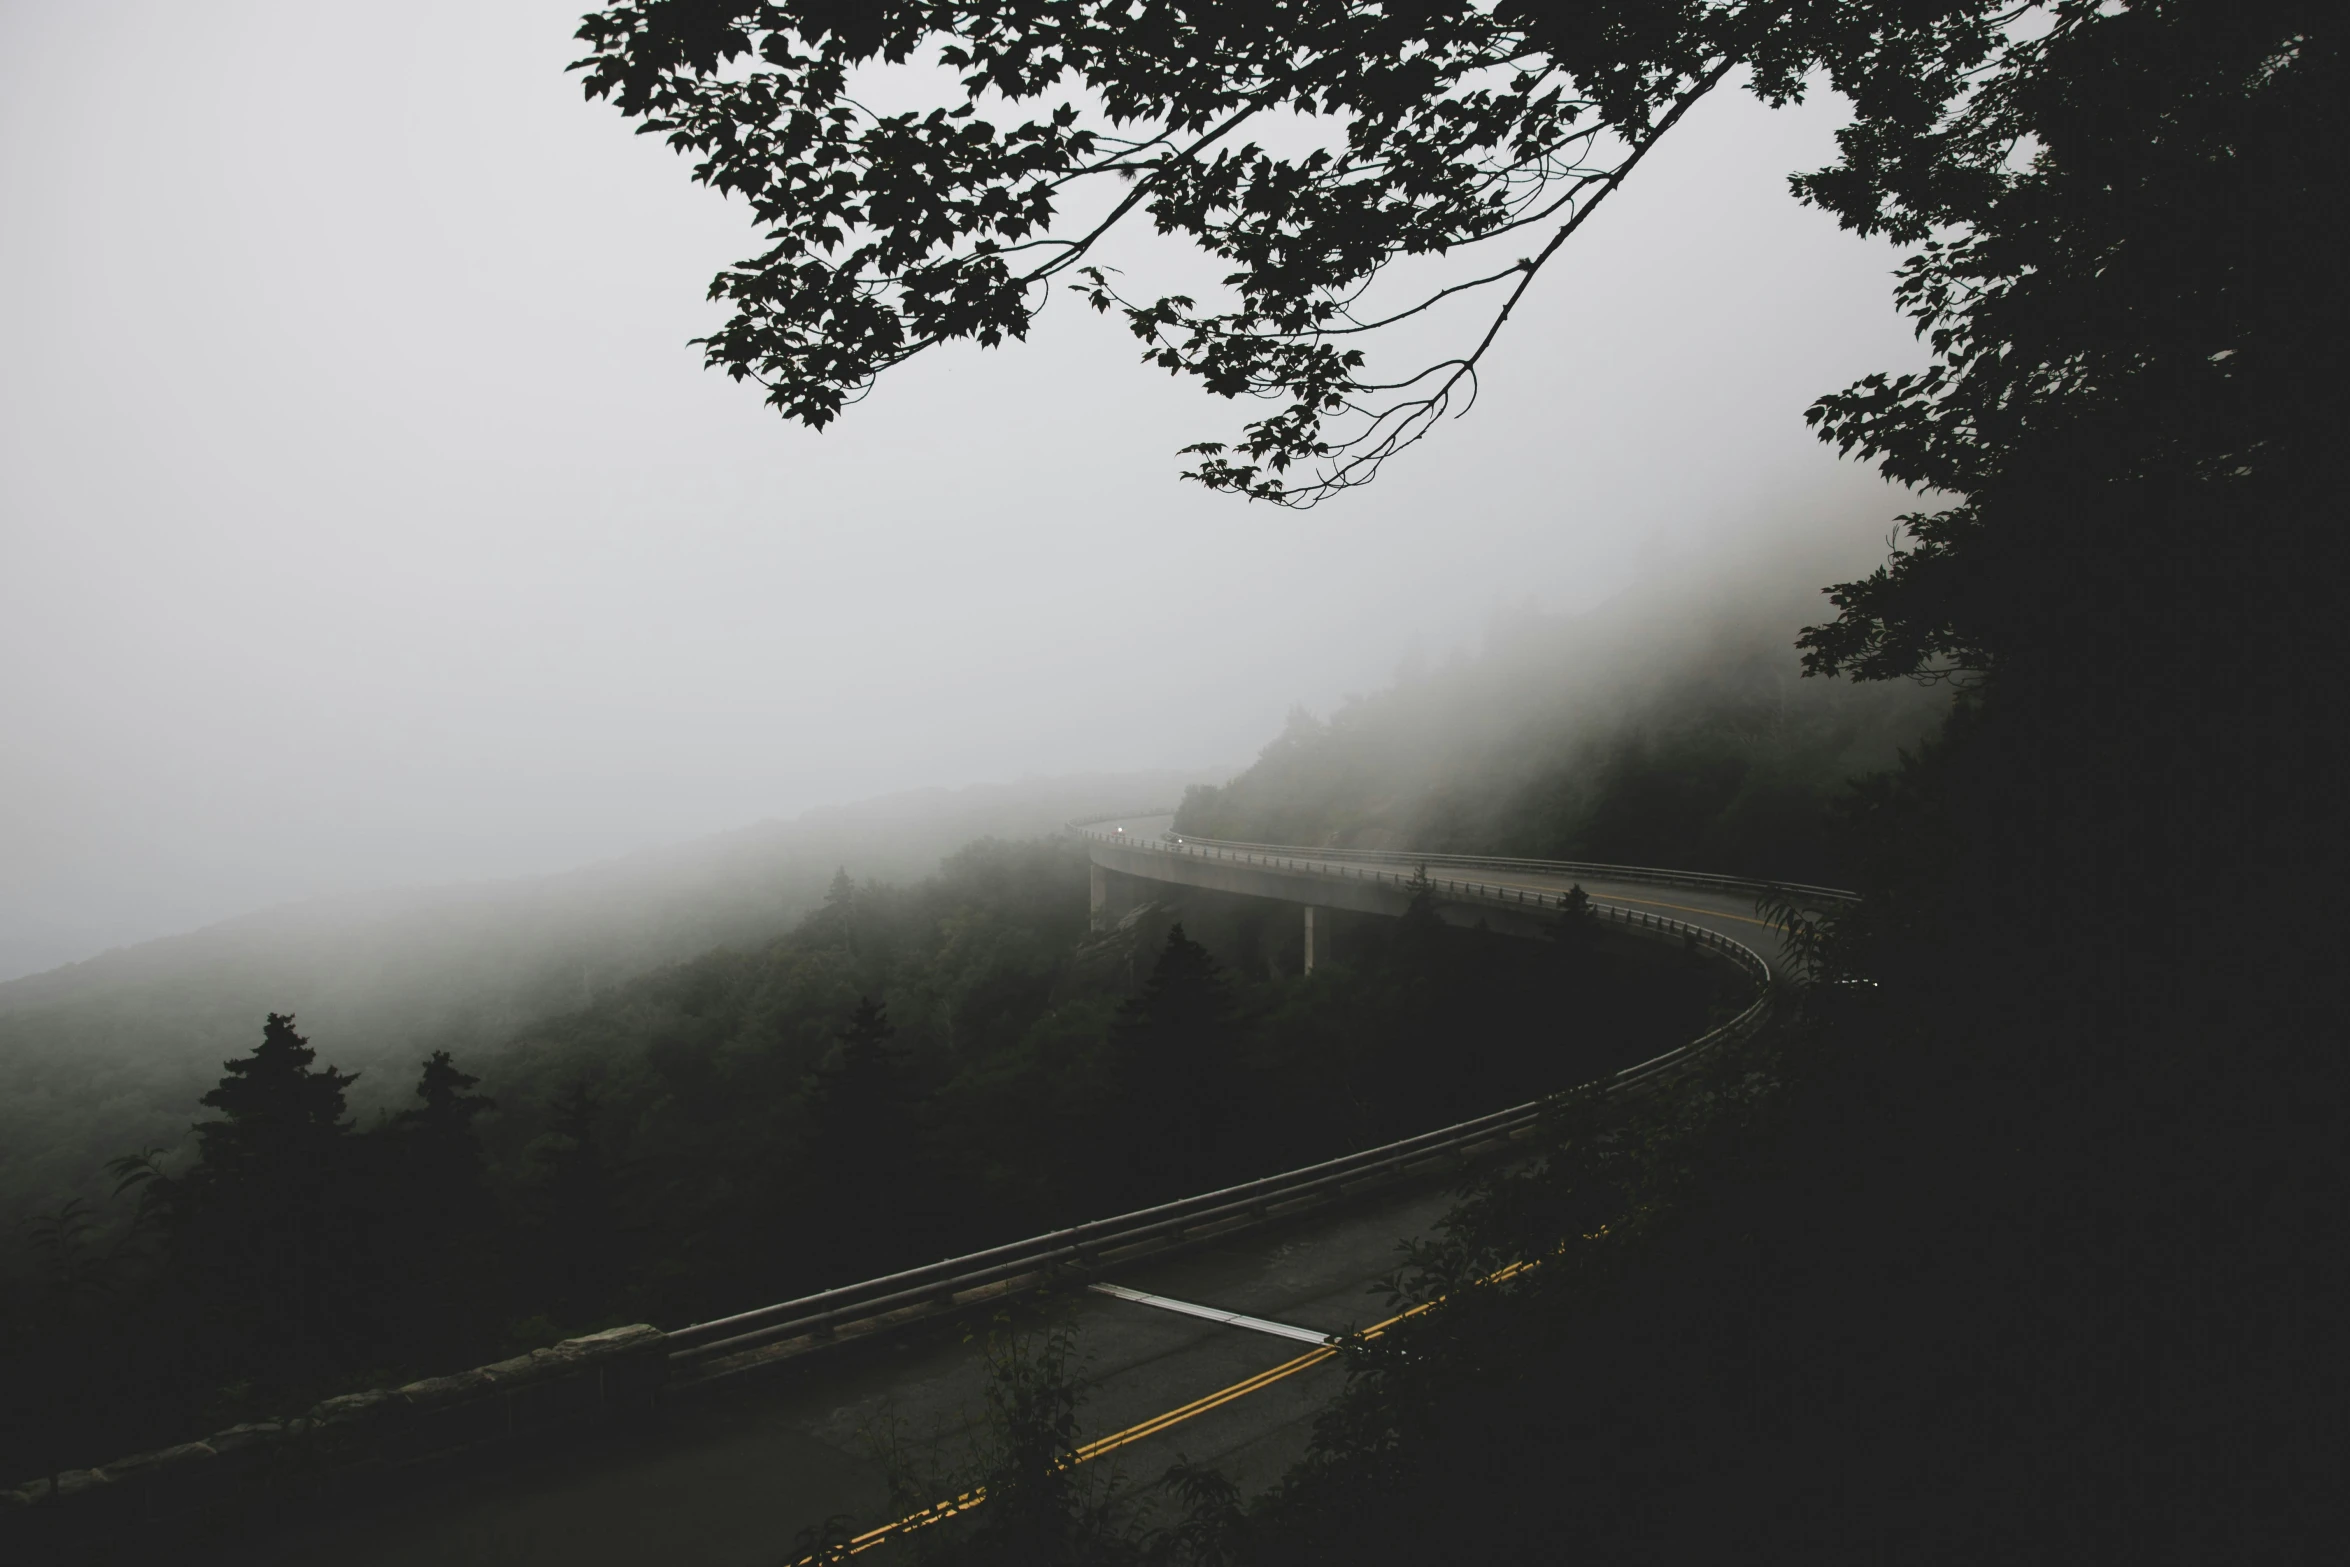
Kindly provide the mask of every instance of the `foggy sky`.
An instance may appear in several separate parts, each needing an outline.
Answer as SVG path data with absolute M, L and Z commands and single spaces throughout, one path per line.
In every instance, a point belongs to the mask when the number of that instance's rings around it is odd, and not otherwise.
M 1815 394 L 1919 356 L 1888 298 L 1893 251 L 1853 240 L 1785 194 L 1784 175 L 1831 157 L 1832 106 L 1777 113 L 1720 95 L 1675 132 L 1542 280 L 1486 374 L 1479 407 L 1353 497 L 1301 516 L 1207 495 L 1176 481 L 1178 445 L 1231 430 L 1243 415 L 1137 363 L 1122 329 L 1063 299 L 1026 347 L 939 352 L 888 374 L 872 397 L 822 436 L 782 423 L 685 343 L 719 319 L 701 295 L 712 270 L 755 249 L 744 216 L 567 77 L 575 3 L 15 4 L 0 8 L 0 979 L 277 901 L 350 888 L 532 873 L 880 791 L 1047 773 L 1244 763 L 1299 702 L 1317 710 L 1384 682 L 1404 654 L 1468 642 L 1499 606 L 1587 607 L 1644 573 L 1695 571 L 1773 528 L 1836 532 L 1857 570 L 1874 558 L 1899 499 L 1810 439 L 1799 415 Z

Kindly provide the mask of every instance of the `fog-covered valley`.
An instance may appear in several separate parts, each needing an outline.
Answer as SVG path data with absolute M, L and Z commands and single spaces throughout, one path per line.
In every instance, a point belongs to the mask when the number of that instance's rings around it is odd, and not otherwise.
M 364 1116 L 405 1106 L 416 1062 L 444 1048 L 478 1071 L 540 1021 L 588 1008 L 641 974 L 724 948 L 755 952 L 819 905 L 838 871 L 860 884 L 914 884 L 973 841 L 1045 838 L 1073 819 L 1181 806 L 1184 831 L 1253 840 L 1581 858 L 1833 883 L 1848 871 L 1835 845 L 1831 811 L 1851 779 L 1884 766 L 1930 731 L 1949 700 L 1945 688 L 1802 680 L 1791 640 L 1817 602 L 1817 572 L 1854 561 L 1852 541 L 1830 530 L 1777 558 L 1758 546 L 1634 588 L 1583 614 L 1497 614 L 1480 639 L 1432 657 L 1408 644 L 1393 681 L 1319 716 L 1300 709 L 1248 768 L 1059 778 L 880 797 L 537 879 L 326 899 L 276 908 L 0 985 L 0 1193 L 15 1213 L 99 1189 L 106 1160 L 150 1145 L 176 1151 L 222 1061 L 249 1048 L 265 1013 L 293 1013 L 332 1064 L 363 1074 L 349 1101 Z
M 439 1048 L 473 1061 L 530 1021 L 583 1006 L 637 974 L 723 946 L 760 944 L 818 905 L 839 869 L 865 880 L 913 880 L 934 871 L 941 857 L 980 837 L 1037 837 L 1083 816 L 1164 807 L 1201 774 L 1038 779 L 1004 786 L 922 791 L 836 808 L 552 876 L 523 881 L 352 896 L 281 907 L 0 985 L 0 1185 L 14 1214 L 98 1189 L 105 1160 L 151 1144 L 177 1150 L 224 1058 L 249 1051 L 265 1013 L 294 1013 L 342 1068 L 366 1072 L 352 1102 L 367 1114 L 405 1102 L 417 1060 Z
M 2339 490 L 2350 54 L 2342 20 L 2305 0 L 1205 4 L 1157 0 L 862 6 L 803 0 L 0 2 L 0 1559 L 732 1566 L 916 1558 L 945 1567 L 1360 1567 L 1438 1561 L 2240 1560 L 2309 1535 L 2340 1402 L 2321 1369 L 2345 1307 L 2340 922 L 2302 906 L 2339 878 Z

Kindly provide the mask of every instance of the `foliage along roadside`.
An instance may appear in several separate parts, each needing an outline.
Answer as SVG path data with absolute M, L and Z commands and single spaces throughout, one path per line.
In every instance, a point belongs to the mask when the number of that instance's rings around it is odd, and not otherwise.
M 1627 1096 L 1578 1089 L 1551 1099 L 1526 1157 L 1477 1178 L 1433 1239 L 1415 1246 L 1384 1288 L 1395 1318 L 1344 1343 L 1347 1388 L 1318 1418 L 1312 1452 L 1271 1494 L 1249 1500 L 1211 1467 L 1179 1458 L 1159 1474 L 1135 1476 L 1077 1439 L 1088 1388 L 1050 1303 L 998 1321 L 988 1340 L 993 1378 L 979 1440 L 967 1465 L 943 1476 L 897 1462 L 892 1495 L 917 1558 L 945 1567 L 1047 1562 L 1103 1567 L 1239 1567 L 1294 1562 L 1369 1563 L 1459 1559 L 1505 1543 L 1519 1551 L 1498 1559 L 1539 1559 L 1552 1511 L 1521 1506 L 1528 1491 L 1570 1483 L 1602 1490 L 1612 1477 L 1593 1471 L 1566 1483 L 1555 1467 L 1560 1405 L 1601 1387 L 1594 1367 L 1613 1366 L 1640 1340 L 1687 1329 L 1687 1303 L 1670 1301 L 1674 1276 L 1716 1243 L 1722 1203 L 1791 1133 L 1788 1085 L 1817 1071 L 1817 1027 L 1768 1033 L 1650 1092 Z M 798 1543 L 803 1562 L 844 1561 L 867 1521 L 841 1520 Z M 1509 1521 L 1531 1511 L 1538 1528 L 1520 1532 Z M 1662 1328 L 1626 1325 L 1662 1309 Z
M 360 1386 L 451 1369 L 619 1321 L 687 1322 L 1373 1143 L 1618 1066 L 1699 1029 L 1720 999 L 1715 967 L 1641 943 L 1508 941 L 1443 925 L 1429 908 L 1348 931 L 1349 958 L 1305 978 L 1271 967 L 1250 901 L 1200 896 L 1104 939 L 1087 934 L 1083 847 L 1047 841 L 975 844 L 911 889 L 837 883 L 825 907 L 761 950 L 711 953 L 527 1033 L 478 1081 L 443 1052 L 424 1063 L 412 1110 L 362 1129 L 345 1104 L 348 1081 L 281 1015 L 208 1097 L 193 1164 L 140 1155 L 117 1162 L 141 1221 L 107 1238 L 60 1214 L 47 1274 L 22 1280 L 14 1387 L 41 1450 L 16 1455 L 24 1470 L 85 1462 Z M 1478 1052 L 1431 1051 L 1431 1041 L 1462 1033 L 1485 1043 Z M 1101 949 L 1121 936 L 1149 945 L 1105 966 Z

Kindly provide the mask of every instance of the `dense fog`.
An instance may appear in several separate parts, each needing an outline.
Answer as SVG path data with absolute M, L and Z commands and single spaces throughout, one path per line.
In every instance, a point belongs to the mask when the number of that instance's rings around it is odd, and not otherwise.
M 0 10 L 0 340 L 8 367 L 0 429 L 0 975 L 24 974 L 291 899 L 545 872 L 870 795 L 1085 771 L 1210 770 L 1246 762 L 1296 703 L 1324 713 L 1420 657 L 1478 643 L 1495 612 L 1583 610 L 1633 582 L 1703 573 L 1730 541 L 1805 531 L 1844 569 L 1872 561 L 1896 498 L 1810 440 L 1799 416 L 1810 396 L 1915 353 L 1885 302 L 1891 251 L 1848 238 L 1786 196 L 1783 176 L 1827 157 L 1830 118 L 1725 98 L 1704 108 L 1541 287 L 1471 413 L 1365 493 L 1304 516 L 1247 507 L 1179 484 L 1174 448 L 1237 417 L 1134 363 L 1123 332 L 1065 300 L 1027 346 L 924 357 L 821 436 L 784 425 L 686 345 L 716 319 L 699 297 L 710 271 L 750 248 L 742 217 L 565 76 L 573 6 L 123 6 Z
M 2324 1537 L 2323 1487 L 2280 1485 L 2341 1423 L 2319 1365 L 2344 1287 L 2339 934 L 2299 911 L 2339 835 L 2334 641 L 2350 28 L 2302 0 L 1631 5 L 1048 3 L 918 6 L 559 0 L 0 4 L 0 1533 L 9 1561 L 837 1561 L 908 1534 L 925 1562 L 1187 1567 L 1571 1558 L 1710 1560 L 2245 1556 L 2245 1543 Z

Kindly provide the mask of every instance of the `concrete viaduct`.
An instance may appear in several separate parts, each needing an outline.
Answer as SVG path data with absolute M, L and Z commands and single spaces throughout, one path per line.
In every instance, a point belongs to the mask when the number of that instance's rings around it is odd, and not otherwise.
M 476 1370 L 330 1400 L 276 1434 L 301 1445 L 305 1465 L 338 1453 L 350 1472 L 321 1470 L 319 1499 L 238 1548 L 245 1567 L 293 1567 L 329 1558 L 344 1567 L 415 1567 L 461 1559 L 558 1560 L 570 1567 L 630 1567 L 645 1561 L 728 1567 L 788 1560 L 789 1541 L 843 1513 L 885 1523 L 858 1537 L 860 1550 L 919 1520 L 891 1521 L 892 1484 L 868 1437 L 888 1427 L 949 1456 L 979 1428 L 988 1367 L 958 1323 L 1024 1289 L 1083 1281 L 1066 1305 L 1090 1370 L 1081 1459 L 1112 1449 L 1143 1475 L 1182 1455 L 1214 1465 L 1250 1493 L 1272 1485 L 1305 1450 L 1316 1415 L 1344 1382 L 1329 1336 L 1378 1323 L 1398 1240 L 1430 1233 L 1450 1206 L 1460 1162 L 1506 1146 L 1541 1113 L 1533 1102 L 1236 1186 L 684 1328 L 622 1327 Z M 1608 926 L 1706 949 L 1758 982 L 1748 1010 L 1688 1045 L 1617 1070 L 1608 1091 L 1641 1091 L 1701 1052 L 1762 1027 L 1784 950 L 1749 881 L 1687 872 L 1526 860 L 1186 841 L 1163 815 L 1085 824 L 1096 924 L 1112 922 L 1162 885 L 1280 900 L 1302 909 L 1308 966 L 1317 954 L 1315 910 L 1398 916 L 1425 892 L 1446 921 L 1528 936 L 1554 927 L 1573 888 Z M 64 1500 L 0 1492 L 0 1531 L 39 1521 L 84 1544 L 111 1527 L 162 1528 L 266 1457 L 263 1427 L 246 1427 L 69 1477 Z M 428 1452 L 449 1474 L 428 1489 L 360 1485 L 375 1470 L 402 1474 Z M 1844 899 L 1830 889 L 1788 888 L 1797 898 Z
M 1572 862 L 1219 842 L 1176 835 L 1169 815 L 1076 824 L 1091 857 L 1091 906 L 1094 929 L 1110 926 L 1159 886 L 1187 887 L 1287 902 L 1302 908 L 1305 966 L 1310 973 L 1317 957 L 1317 907 L 1397 918 L 1425 891 L 1446 923 L 1483 924 L 1501 935 L 1536 936 L 1555 924 L 1563 899 L 1577 887 L 1598 907 L 1636 929 L 1651 919 L 1660 930 L 1670 921 L 1697 926 L 1752 948 L 1776 969 L 1785 959 L 1778 929 L 1756 910 L 1766 885 L 1747 879 L 1691 872 Z M 1799 897 L 1830 903 L 1849 896 L 1832 889 L 1797 886 L 1782 889 Z M 1319 956 L 1330 957 L 1325 932 Z

